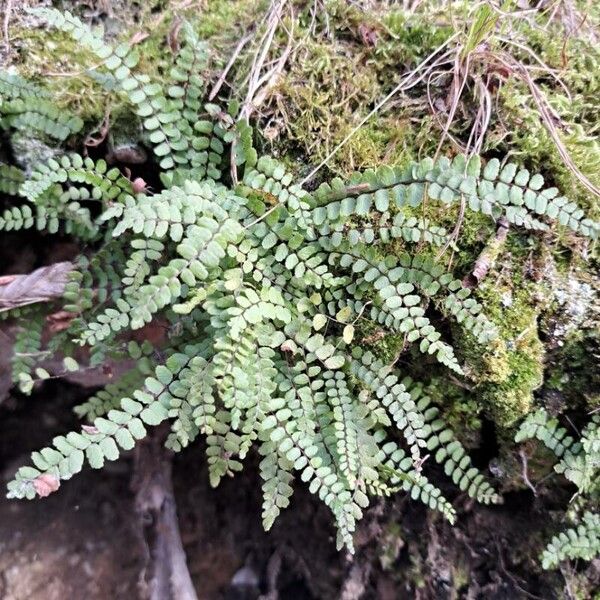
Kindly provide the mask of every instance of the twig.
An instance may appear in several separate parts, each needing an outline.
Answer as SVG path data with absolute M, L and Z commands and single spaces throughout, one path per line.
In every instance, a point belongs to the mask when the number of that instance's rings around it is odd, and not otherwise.
M 456 53 L 454 64 L 453 76 L 452 101 L 446 122 L 433 159 L 436 160 L 442 148 L 456 113 L 457 108 L 468 78 L 471 59 L 471 54 L 469 51 L 464 60 L 464 66 L 459 47 Z M 464 76 L 460 82 L 460 72 L 464 70 Z

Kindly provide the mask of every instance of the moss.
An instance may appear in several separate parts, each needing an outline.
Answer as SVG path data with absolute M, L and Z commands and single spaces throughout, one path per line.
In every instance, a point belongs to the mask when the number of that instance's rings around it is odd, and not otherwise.
M 462 564 L 452 564 L 452 578 L 454 594 L 456 594 L 452 597 L 458 597 L 460 591 L 469 586 L 471 579 L 470 569 L 469 569 L 468 565 Z
M 592 218 L 598 218 L 600 214 L 597 204 L 587 189 L 580 184 L 573 172 L 561 156 L 556 143 L 540 120 L 539 113 L 531 104 L 529 97 L 522 84 L 515 83 L 507 86 L 502 92 L 502 96 L 511 126 L 511 133 L 506 141 L 510 147 L 517 148 L 519 156 L 532 171 L 541 172 L 550 184 L 564 191 L 569 191 L 569 196 L 587 211 Z M 559 135 L 566 150 L 582 173 L 596 186 L 600 188 L 600 145 L 595 136 L 585 131 L 577 116 L 585 112 L 583 105 L 585 101 L 580 97 L 573 100 L 568 100 L 569 104 L 575 104 L 575 112 L 570 113 L 560 109 L 568 99 L 564 96 L 555 94 L 549 99 L 564 120 Z
M 405 543 L 402 536 L 403 533 L 401 525 L 396 521 L 390 520 L 385 525 L 384 529 L 378 537 L 378 555 L 381 566 L 384 571 L 392 569 Z
M 290 61 L 272 100 L 273 116 L 269 123 L 272 133 L 272 146 L 281 154 L 299 154 L 313 165 L 322 161 L 360 122 L 396 84 L 399 74 L 405 72 L 407 67 L 415 65 L 448 37 L 449 29 L 413 16 L 409 19 L 399 11 L 363 11 L 345 2 L 330 2 L 327 6 L 330 34 L 322 33 L 326 23 L 322 17 L 316 26 L 305 12 L 300 21 L 304 28 L 297 32 L 298 48 Z M 418 99 L 401 96 L 392 100 L 358 129 L 328 163 L 329 173 L 346 175 L 355 170 L 378 166 L 383 163 L 401 163 L 436 149 L 438 135 L 433 133 L 437 125 L 430 116 L 426 100 L 422 95 Z
M 403 334 L 393 335 L 385 335 L 383 330 L 377 323 L 364 319 L 360 319 L 356 325 L 356 338 L 359 342 L 361 346 L 366 347 L 385 363 L 390 364 L 395 360 L 402 351 L 405 345 L 405 337 Z
M 543 383 L 545 349 L 539 337 L 537 321 L 543 305 L 540 301 L 543 292 L 535 282 L 516 286 L 514 280 L 498 286 L 498 273 L 492 273 L 476 293 L 485 306 L 486 314 L 499 328 L 499 337 L 483 349 L 467 334 L 457 335 L 459 351 L 467 362 L 469 375 L 475 383 L 477 395 L 489 415 L 497 425 L 504 428 L 509 427 L 526 415 L 529 411 L 533 402 L 533 392 Z
M 79 115 L 84 121 L 97 120 L 104 112 L 107 95 L 99 83 L 91 79 L 86 73 L 87 69 L 99 62 L 90 52 L 83 50 L 64 32 L 28 26 L 25 22 L 21 27 L 17 23 L 12 29 L 14 43 L 20 52 L 13 62 L 22 76 L 31 80 L 41 82 L 52 93 L 53 100 L 58 107 L 71 110 Z
M 200 38 L 207 39 L 219 38 L 231 44 L 231 31 L 235 29 L 244 29 L 246 24 L 255 23 L 256 17 L 266 10 L 269 5 L 268 0 L 209 0 L 199 16 L 196 8 L 191 10 L 195 14 L 196 30 Z

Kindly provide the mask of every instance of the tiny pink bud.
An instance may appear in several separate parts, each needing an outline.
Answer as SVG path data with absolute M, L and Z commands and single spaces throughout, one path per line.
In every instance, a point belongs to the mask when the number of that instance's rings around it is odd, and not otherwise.
M 37 494 L 41 497 L 47 497 L 52 493 L 58 490 L 60 486 L 60 480 L 53 475 L 49 474 L 42 474 L 36 478 L 33 482 L 34 487 Z
M 143 192 L 146 188 L 146 183 L 143 178 L 139 177 L 132 182 L 132 188 L 134 192 L 135 193 L 139 193 Z

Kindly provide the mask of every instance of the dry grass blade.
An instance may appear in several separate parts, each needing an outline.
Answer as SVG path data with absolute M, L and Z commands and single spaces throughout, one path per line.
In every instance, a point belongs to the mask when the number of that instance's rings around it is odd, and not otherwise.
M 229 60 L 211 91 L 207 100 L 212 101 L 216 97 L 226 79 L 228 74 L 245 46 L 252 38 L 254 34 L 248 34 L 241 39 L 235 47 Z
M 272 46 L 275 34 L 281 22 L 283 9 L 287 5 L 287 0 L 282 0 L 272 6 L 268 14 L 266 29 L 261 38 L 250 69 L 246 96 L 241 108 L 239 118 L 247 120 L 263 100 L 283 69 L 291 50 L 293 32 L 289 32 L 288 44 L 282 55 L 276 59 L 271 67 L 265 73 L 264 69 L 267 65 L 267 57 Z
M 595 195 L 600 197 L 600 191 L 579 169 L 572 159 L 559 135 L 551 109 L 542 91 L 533 79 L 526 67 L 511 57 L 507 55 L 504 57 L 497 57 L 507 68 L 518 74 L 529 89 L 542 121 L 554 143 L 560 156 L 576 178 L 586 189 Z
M 3 32 L 5 48 L 6 54 L 8 55 L 10 51 L 10 45 L 9 26 L 10 18 L 12 10 L 12 0 L 5 0 L 4 7 L 3 28 Z
M 62 262 L 39 268 L 27 275 L 12 275 L 0 277 L 0 312 L 40 302 L 51 301 L 61 296 L 68 279 L 68 274 L 74 269 L 71 262 Z

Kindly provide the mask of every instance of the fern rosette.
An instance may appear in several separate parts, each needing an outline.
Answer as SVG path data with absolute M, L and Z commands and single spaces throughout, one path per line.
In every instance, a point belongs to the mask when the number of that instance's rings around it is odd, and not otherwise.
M 430 308 L 462 325 L 482 345 L 495 338 L 497 329 L 465 286 L 435 260 L 435 249 L 449 242 L 448 232 L 414 213 L 428 198 L 449 205 L 463 203 L 468 209 L 533 230 L 545 230 L 553 220 L 587 237 L 597 237 L 599 227 L 554 188 L 543 189 L 543 179 L 511 163 L 458 156 L 366 171 L 345 182 L 337 178 L 309 193 L 278 160 L 257 156 L 249 123 L 237 120 L 237 112 L 204 101 L 207 49 L 188 25 L 181 29 L 185 40 L 165 86 L 136 73 L 137 52 L 126 44 L 112 48 L 73 15 L 50 9 L 37 9 L 47 22 L 67 32 L 102 60 L 114 86 L 129 100 L 146 131 L 161 170 L 162 190 L 155 194 L 135 191 L 120 169 L 70 153 L 36 166 L 28 176 L 14 167 L 0 167 L 0 190 L 24 199 L 0 216 L 0 229 L 62 230 L 95 245 L 96 252 L 77 263 L 64 292 L 65 309 L 74 315 L 68 327 L 52 342 L 55 349 L 78 345 L 90 347 L 92 364 L 99 364 L 108 352 L 126 352 L 137 361 L 134 369 L 76 410 L 92 424 L 54 439 L 52 445 L 32 455 L 33 466 L 22 467 L 9 485 L 9 497 L 33 499 L 40 490 L 39 482 L 68 480 L 87 464 L 99 469 L 148 434 L 147 428 L 169 421 L 168 446 L 177 451 L 204 435 L 211 484 L 242 469 L 242 460 L 255 447 L 261 457 L 264 526 L 268 529 L 290 500 L 295 480 L 303 481 L 331 510 L 337 525 L 339 545 L 352 549 L 354 527 L 372 498 L 403 490 L 454 522 L 456 510 L 424 473 L 429 455 L 462 492 L 485 504 L 500 500 L 420 385 L 361 345 L 357 333 L 363 325 L 376 325 L 386 335 L 398 335 L 460 377 L 463 370 L 450 342 L 444 339 Z M 53 114 L 42 91 L 17 78 L 12 79 L 13 100 L 0 106 L 0 126 L 8 130 L 26 127 L 61 140 L 82 128 L 77 118 Z M 159 318 L 169 324 L 168 343 L 157 352 L 128 340 L 127 332 L 141 329 Z M 34 360 L 16 362 L 15 378 L 30 390 Z M 407 250 L 400 255 L 393 249 L 399 239 Z M 43 117 L 30 118 L 29 102 Z M 42 348 L 36 331 L 35 348 Z

